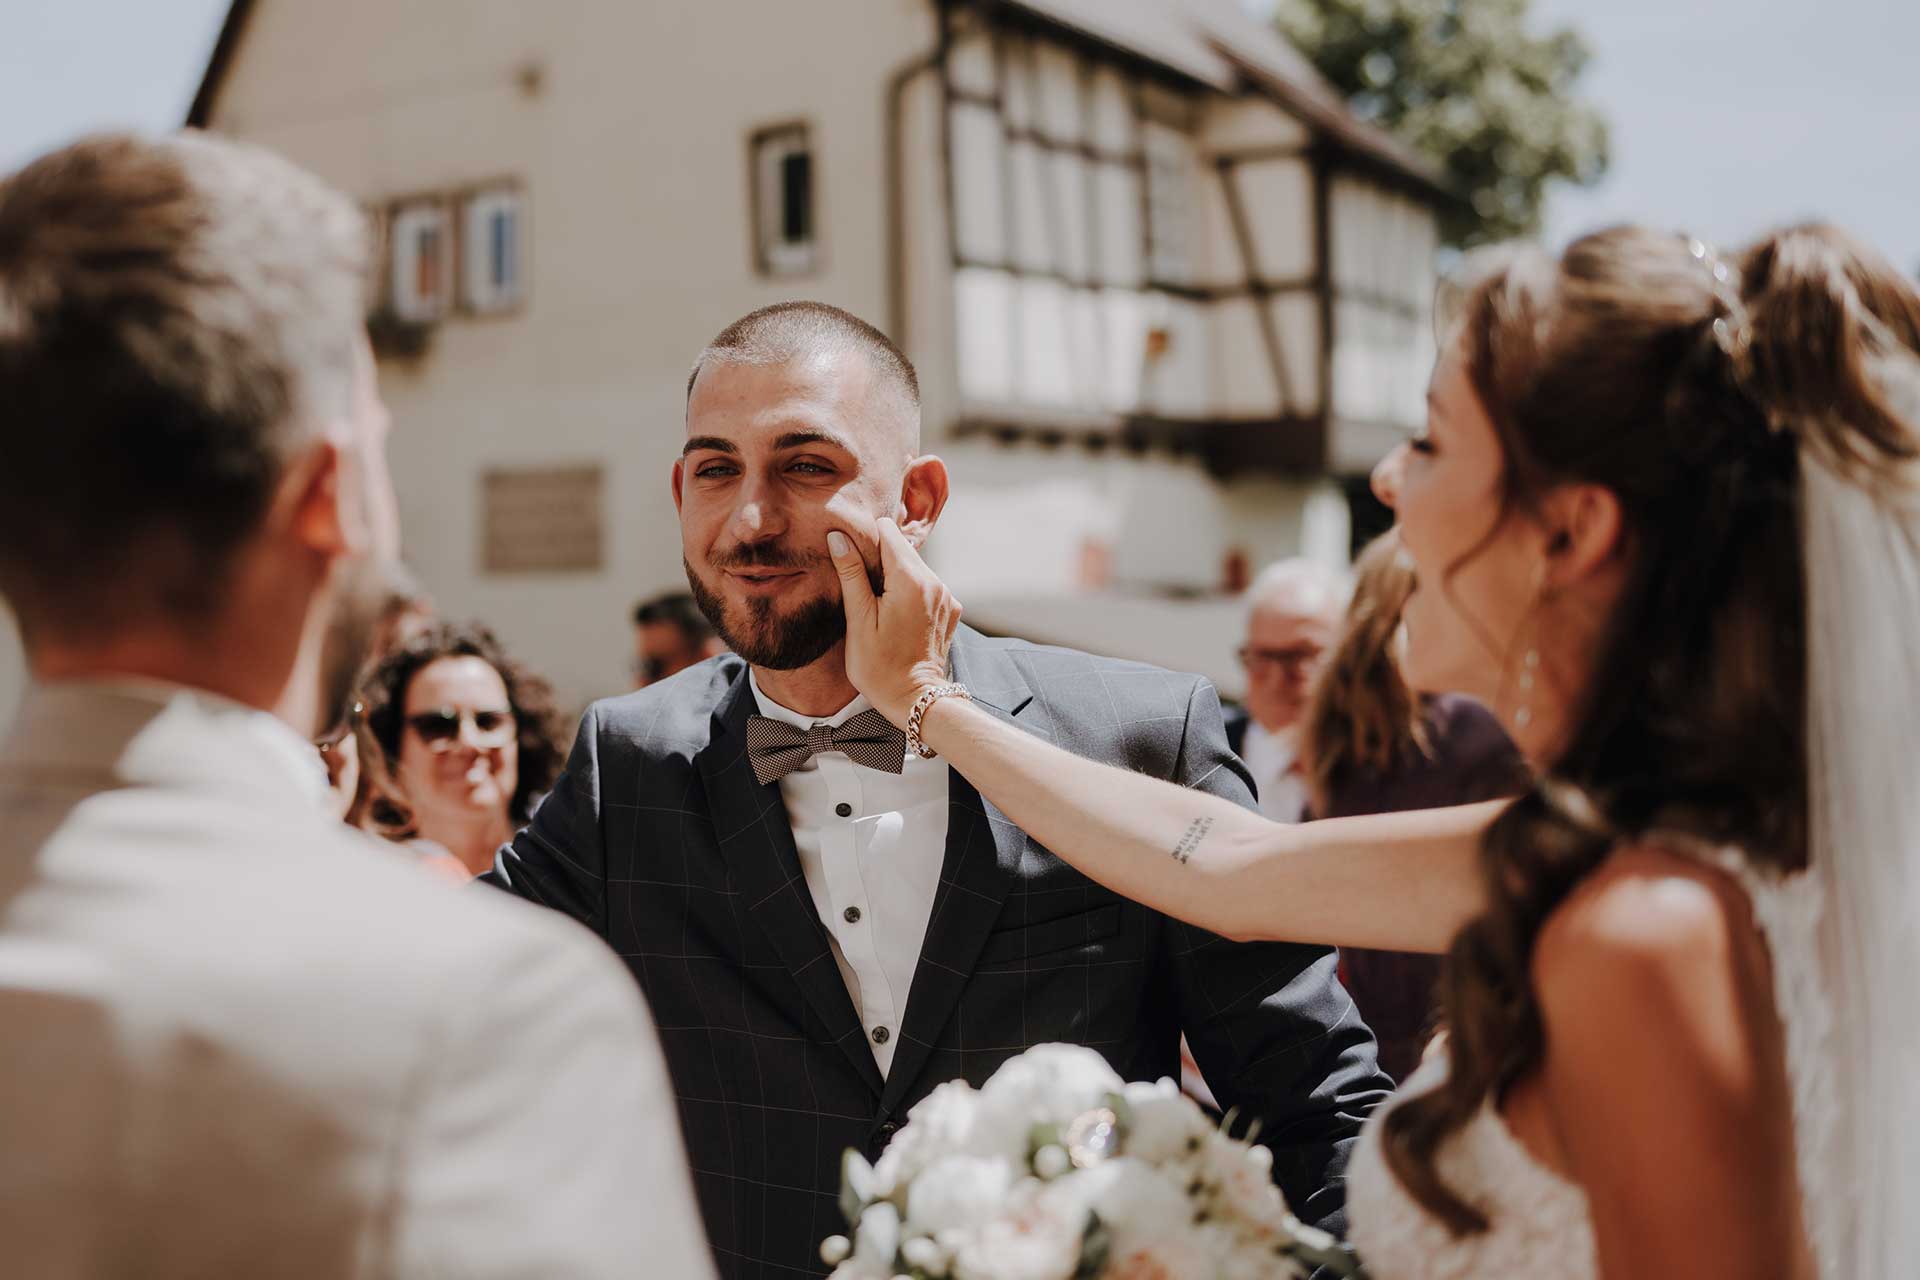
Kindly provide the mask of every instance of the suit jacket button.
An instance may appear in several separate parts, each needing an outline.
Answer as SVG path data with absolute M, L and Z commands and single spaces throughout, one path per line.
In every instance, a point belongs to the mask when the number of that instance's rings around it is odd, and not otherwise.
M 880 1026 L 873 1029 L 871 1037 L 875 1045 L 885 1045 L 891 1037 L 888 1027 Z

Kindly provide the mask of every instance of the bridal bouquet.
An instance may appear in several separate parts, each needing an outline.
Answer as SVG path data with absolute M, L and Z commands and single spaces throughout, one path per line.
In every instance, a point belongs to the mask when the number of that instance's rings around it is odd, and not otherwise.
M 1292 1218 L 1271 1180 L 1271 1153 L 1219 1130 L 1171 1081 L 1125 1084 L 1093 1049 L 1055 1044 L 1035 1047 L 1007 1063 L 978 1091 L 961 1080 L 942 1085 L 915 1107 L 876 1164 L 849 1150 L 844 1159 L 841 1205 L 852 1235 L 828 1238 L 821 1250 L 835 1280 L 1265 1280 L 1329 1265 L 1337 1275 L 1358 1275 L 1351 1256 L 1331 1237 Z

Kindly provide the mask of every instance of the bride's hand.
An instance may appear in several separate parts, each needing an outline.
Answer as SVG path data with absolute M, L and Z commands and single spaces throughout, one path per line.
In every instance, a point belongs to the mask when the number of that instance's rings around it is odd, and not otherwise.
M 948 650 L 962 607 L 891 520 L 880 519 L 876 527 L 882 581 L 876 598 L 867 566 L 852 540 L 839 530 L 828 533 L 828 550 L 840 577 L 847 622 L 846 666 L 850 681 L 892 722 L 903 727 L 913 704 L 925 689 L 949 681 Z

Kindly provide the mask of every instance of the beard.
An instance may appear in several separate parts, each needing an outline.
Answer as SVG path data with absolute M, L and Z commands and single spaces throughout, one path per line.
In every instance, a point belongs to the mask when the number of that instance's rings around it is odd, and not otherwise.
M 839 595 L 826 594 L 800 604 L 784 615 L 776 612 L 775 600 L 757 597 L 741 610 L 731 610 L 720 594 L 708 586 L 683 555 L 683 562 L 691 595 L 729 649 L 751 665 L 771 670 L 796 670 L 820 660 L 845 638 L 847 622 Z M 715 568 L 809 568 L 827 562 L 824 557 L 804 558 L 778 542 L 750 543 L 710 558 Z

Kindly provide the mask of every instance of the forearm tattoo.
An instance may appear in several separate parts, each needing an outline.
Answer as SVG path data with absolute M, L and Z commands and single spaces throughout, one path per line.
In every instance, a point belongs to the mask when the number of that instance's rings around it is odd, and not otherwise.
M 1203 817 L 1192 822 L 1172 851 L 1173 859 L 1183 864 L 1187 863 L 1200 846 L 1216 822 L 1213 817 Z

